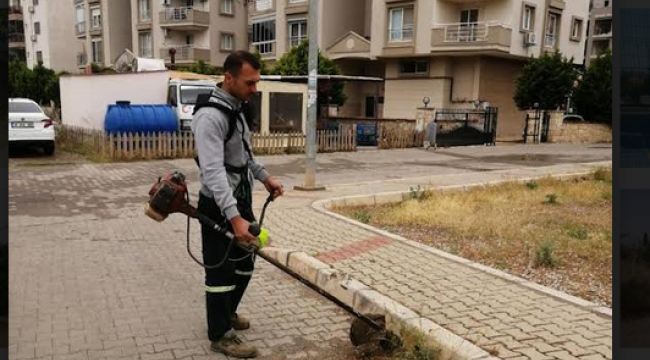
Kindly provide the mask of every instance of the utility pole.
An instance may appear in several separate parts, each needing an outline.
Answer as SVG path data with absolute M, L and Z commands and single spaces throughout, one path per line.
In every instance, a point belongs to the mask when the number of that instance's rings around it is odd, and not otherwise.
M 306 163 L 305 184 L 300 186 L 295 186 L 295 190 L 313 191 L 326 189 L 325 187 L 316 185 L 316 156 L 317 150 L 316 135 L 317 131 L 316 126 L 318 111 L 317 91 L 318 87 L 318 22 L 319 0 L 309 0 L 308 34 L 309 44 L 308 75 L 308 108 L 306 130 Z

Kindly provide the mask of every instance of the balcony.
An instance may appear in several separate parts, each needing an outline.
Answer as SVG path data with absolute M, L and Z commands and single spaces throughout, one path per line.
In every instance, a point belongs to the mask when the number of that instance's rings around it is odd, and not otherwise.
M 182 7 L 180 8 L 169 8 L 159 13 L 160 19 L 160 26 L 164 28 L 172 28 L 176 30 L 191 31 L 198 31 L 207 30 L 210 22 L 209 17 L 209 12 L 198 10 L 191 8 Z
M 75 25 L 75 32 L 78 38 L 86 35 L 86 22 L 84 21 L 80 21 L 82 22 L 77 22 Z
M 23 19 L 23 14 L 22 10 L 20 6 L 14 6 L 9 8 L 8 15 L 8 20 L 11 21 L 22 21 Z
M 20 33 L 14 33 L 8 35 L 8 42 L 9 48 L 25 48 L 25 39 L 24 34 Z
M 497 22 L 477 22 L 475 23 L 456 23 L 435 25 L 432 30 L 432 51 L 489 51 L 493 50 L 505 52 L 510 52 L 512 37 L 512 29 Z
M 176 49 L 175 60 L 176 64 L 189 64 L 201 60 L 205 62 L 210 62 L 210 49 L 208 48 L 197 47 L 193 45 L 166 45 L 160 49 L 160 58 L 165 59 L 166 63 L 171 63 L 171 56 L 168 51 L 172 48 Z

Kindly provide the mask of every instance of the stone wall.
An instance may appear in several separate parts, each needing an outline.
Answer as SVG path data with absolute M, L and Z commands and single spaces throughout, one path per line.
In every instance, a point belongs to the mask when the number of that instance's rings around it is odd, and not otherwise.
M 583 122 L 585 123 L 563 123 L 561 127 L 555 129 L 551 129 L 549 136 L 549 142 L 556 143 L 612 143 L 612 129 L 610 125 L 606 124 Z

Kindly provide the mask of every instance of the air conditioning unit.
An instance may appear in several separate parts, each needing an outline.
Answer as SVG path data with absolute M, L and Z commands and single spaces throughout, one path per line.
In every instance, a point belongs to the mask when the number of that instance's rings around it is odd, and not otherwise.
M 535 45 L 536 43 L 536 34 L 533 32 L 526 32 L 524 35 L 524 46 L 528 46 Z
M 34 7 L 33 5 L 29 5 L 28 8 L 29 13 L 34 13 Z
M 36 42 L 37 40 L 37 35 L 31 35 L 31 40 L 32 42 Z
M 163 35 L 164 37 L 168 37 L 170 36 L 170 32 L 169 29 L 165 28 L 163 28 Z

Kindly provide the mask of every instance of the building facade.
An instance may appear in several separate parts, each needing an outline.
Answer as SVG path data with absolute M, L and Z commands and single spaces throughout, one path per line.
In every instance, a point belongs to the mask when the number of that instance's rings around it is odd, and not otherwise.
M 22 7 L 19 0 L 10 0 L 8 12 L 8 24 L 7 31 L 9 58 L 15 60 L 25 61 L 26 57 L 25 42 L 25 38 Z
M 74 52 L 70 50 L 70 44 L 74 44 L 75 35 L 74 30 L 74 8 L 72 0 L 21 0 L 25 42 L 25 57 L 28 67 L 32 68 L 40 62 L 46 67 L 58 71 L 76 72 L 77 67 Z
M 75 55 L 77 67 L 84 70 L 90 63 L 105 67 L 111 67 L 115 59 L 126 49 L 131 49 L 132 45 L 130 24 L 131 18 L 130 0 L 68 0 L 74 4 L 74 20 L 71 24 L 76 37 L 76 51 Z
M 191 0 L 187 1 L 175 0 L 131 0 L 132 23 L 131 28 L 133 51 L 138 57 L 165 59 L 166 64 L 171 64 L 172 57 L 170 52 L 175 52 L 174 56 L 175 64 L 182 66 L 201 61 L 220 68 L 228 54 L 238 49 L 246 48 L 248 41 L 246 31 L 246 7 L 243 1 L 235 0 Z
M 586 49 L 585 60 L 586 65 L 588 66 L 591 60 L 601 55 L 606 51 L 612 49 L 612 0 L 594 0 L 593 2 L 589 20 L 589 29 Z
M 567 57 L 573 57 L 576 66 L 583 65 L 587 25 L 589 18 L 589 0 L 486 0 L 469 2 L 462 0 L 363 0 L 356 1 L 328 0 L 319 2 L 319 45 L 324 54 L 337 61 L 345 75 L 379 76 L 385 79 L 383 88 L 377 90 L 374 84 L 346 83 L 348 100 L 339 113 L 346 116 L 382 116 L 388 118 L 414 118 L 416 108 L 423 106 L 423 98 L 428 97 L 434 108 L 473 108 L 477 102 L 499 107 L 498 140 L 520 140 L 524 117 L 513 101 L 516 76 L 529 57 L 558 50 Z M 272 63 L 307 35 L 308 2 L 303 0 L 256 0 L 249 7 L 249 32 L 251 36 L 251 49 L 258 51 Z

